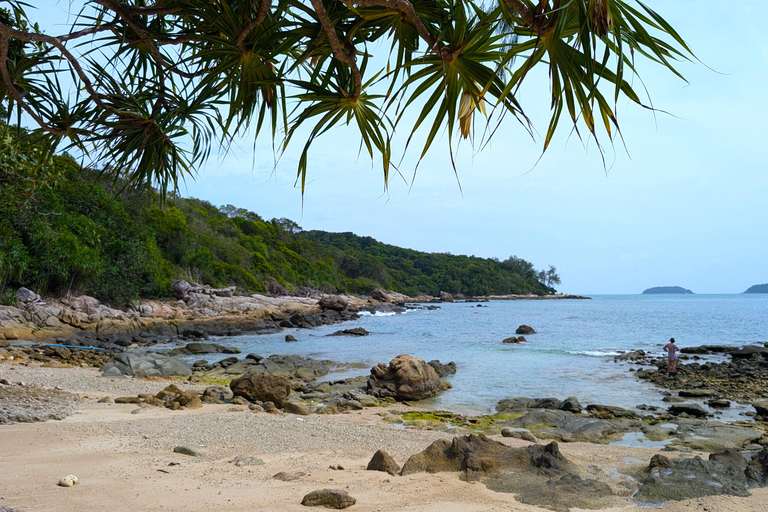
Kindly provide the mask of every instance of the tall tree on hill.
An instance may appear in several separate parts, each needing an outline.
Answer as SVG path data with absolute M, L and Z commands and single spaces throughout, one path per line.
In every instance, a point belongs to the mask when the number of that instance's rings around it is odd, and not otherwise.
M 551 117 L 543 142 L 545 151 L 562 118 L 600 143 L 607 137 L 611 142 L 619 132 L 615 106 L 621 96 L 643 105 L 627 78 L 635 73 L 635 56 L 642 55 L 679 75 L 673 63 L 692 54 L 675 30 L 647 5 L 633 0 L 370 0 L 78 0 L 69 3 L 76 15 L 68 32 L 52 35 L 40 30 L 27 3 L 16 0 L 2 0 L 8 8 L 0 17 L 0 98 L 8 112 L 35 124 L 50 150 L 75 147 L 127 182 L 172 191 L 206 159 L 214 145 L 228 146 L 234 136 L 249 128 L 274 140 L 278 154 L 299 138 L 304 138 L 296 175 L 304 189 L 310 146 L 333 126 L 348 125 L 357 132 L 361 149 L 381 163 L 385 186 L 394 170 L 393 137 L 396 127 L 410 136 L 397 152 L 405 151 L 416 132 L 423 132 L 419 161 L 444 129 L 451 149 L 461 136 L 482 147 L 491 137 L 507 136 L 496 130 L 503 121 L 516 120 L 529 130 L 528 119 L 516 95 L 532 68 L 548 68 L 551 91 Z M 488 116 L 478 123 L 478 112 Z

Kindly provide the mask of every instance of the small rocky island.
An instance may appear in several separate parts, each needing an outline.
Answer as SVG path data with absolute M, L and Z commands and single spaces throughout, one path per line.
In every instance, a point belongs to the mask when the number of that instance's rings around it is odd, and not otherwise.
M 743 293 L 747 294 L 751 294 L 768 293 L 768 283 L 764 284 L 760 284 L 754 285 L 749 288 L 744 292 Z
M 649 288 L 643 291 L 642 294 L 694 294 L 691 290 L 687 289 L 677 286 L 662 286 L 660 287 L 655 287 Z

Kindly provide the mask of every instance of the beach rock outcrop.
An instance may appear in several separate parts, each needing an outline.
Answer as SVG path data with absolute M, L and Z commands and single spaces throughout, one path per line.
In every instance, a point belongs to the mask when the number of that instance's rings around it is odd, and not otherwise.
M 102 375 L 106 377 L 119 376 L 129 376 L 137 378 L 142 378 L 187 376 L 191 375 L 191 367 L 186 363 L 173 357 L 158 354 L 148 353 L 143 354 L 133 353 L 121 353 L 115 355 L 113 359 L 105 364 L 101 369 Z
M 393 457 L 383 450 L 378 450 L 369 462 L 366 469 L 369 470 L 386 472 L 393 476 L 398 474 L 401 469 Z
M 303 497 L 301 504 L 305 506 L 321 506 L 326 508 L 339 509 L 343 509 L 351 506 L 356 503 L 356 499 L 343 490 L 335 489 L 314 490 Z
M 252 402 L 260 401 L 263 402 L 271 402 L 280 409 L 287 402 L 291 387 L 291 382 L 286 376 L 274 374 L 263 374 L 255 371 L 251 371 L 246 374 L 231 380 L 230 387 L 235 396 L 240 396 Z
M 391 397 L 397 400 L 418 400 L 435 395 L 451 387 L 450 383 L 440 379 L 436 371 L 422 359 L 403 354 L 393 359 L 388 366 L 382 363 L 378 364 L 371 369 L 371 374 L 367 386 L 367 392 L 372 395 L 381 398 Z
M 708 461 L 698 457 L 670 461 L 668 458 L 662 465 L 658 462 L 649 464 L 645 477 L 641 480 L 642 484 L 634 499 L 655 503 L 671 500 L 682 500 L 722 494 L 745 497 L 751 494 L 746 490 L 747 484 L 745 473 L 747 462 L 736 450 L 727 450 L 717 454 L 710 454 Z
M 559 510 L 566 510 L 570 507 L 596 508 L 606 505 L 616 497 L 607 484 L 591 479 L 584 479 L 579 476 L 580 469 L 562 455 L 556 442 L 545 445 L 535 444 L 520 448 L 511 447 L 482 435 L 471 434 L 463 437 L 456 437 L 451 441 L 443 439 L 434 442 L 423 451 L 410 457 L 401 470 L 402 476 L 420 472 L 462 472 L 462 478 L 468 481 L 480 481 L 493 491 L 515 493 L 522 502 Z

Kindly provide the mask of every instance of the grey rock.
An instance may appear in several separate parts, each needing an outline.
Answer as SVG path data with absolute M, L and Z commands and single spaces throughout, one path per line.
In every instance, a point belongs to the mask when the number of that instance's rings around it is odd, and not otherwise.
M 181 445 L 174 447 L 173 452 L 185 455 L 196 457 L 203 457 L 206 455 L 195 447 L 187 445 Z
M 204 390 L 203 395 L 203 401 L 212 401 L 218 403 L 228 403 L 234 398 L 234 394 L 231 389 L 225 386 L 209 386 Z
M 147 353 L 143 354 L 131 353 L 121 353 L 116 355 L 113 359 L 102 366 L 101 371 L 105 372 L 113 368 L 117 368 L 123 375 L 139 378 L 162 377 L 187 376 L 191 375 L 191 367 L 186 363 L 173 357 L 157 354 Z
M 17 297 L 20 302 L 25 303 L 33 302 L 39 300 L 40 300 L 40 296 L 31 290 L 24 287 L 20 287 L 16 292 Z
M 293 472 L 289 473 L 285 472 L 280 472 L 274 475 L 273 474 L 273 479 L 287 482 L 294 481 L 298 480 L 308 475 L 304 472 Z
M 173 280 L 171 285 L 172 291 L 174 295 L 177 299 L 183 299 L 188 297 L 190 290 L 191 292 L 192 286 L 187 281 L 183 280 Z
M 537 439 L 530 431 L 523 429 L 517 429 L 506 427 L 501 430 L 501 434 L 503 437 L 521 439 L 529 442 L 538 443 Z
M 673 415 L 676 416 L 684 413 L 690 416 L 695 417 L 705 417 L 710 415 L 707 411 L 700 406 L 696 404 L 681 404 L 677 405 L 669 406 L 668 412 Z
M 433 360 L 428 362 L 428 365 L 432 367 L 436 372 L 441 379 L 449 375 L 456 374 L 456 363 L 452 361 L 446 364 L 442 364 L 439 360 Z

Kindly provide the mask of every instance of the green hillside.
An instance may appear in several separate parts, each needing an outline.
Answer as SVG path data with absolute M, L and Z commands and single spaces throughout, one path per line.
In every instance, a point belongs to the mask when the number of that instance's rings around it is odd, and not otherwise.
M 131 191 L 115 194 L 121 183 L 99 183 L 97 171 L 81 168 L 73 158 L 64 155 L 42 159 L 42 149 L 3 124 L 0 133 L 0 302 L 14 303 L 13 289 L 23 285 L 42 294 L 86 293 L 114 305 L 124 305 L 137 298 L 168 297 L 172 278 L 180 278 L 214 286 L 235 285 L 245 292 L 302 292 L 300 286 L 328 292 L 368 293 L 378 286 L 412 295 L 423 293 L 435 295 L 442 291 L 472 295 L 524 293 L 548 294 L 556 291 L 543 283 L 558 284 L 556 271 L 536 271 L 530 263 L 514 256 L 504 261 L 446 254 L 432 254 L 388 245 L 350 233 L 305 232 L 295 223 L 286 219 L 263 220 L 258 214 L 228 205 L 220 208 L 202 200 L 168 197 L 164 203 L 153 190 Z

